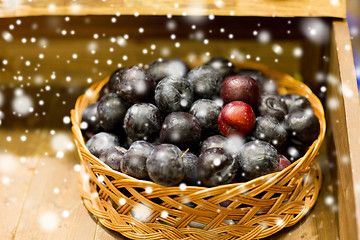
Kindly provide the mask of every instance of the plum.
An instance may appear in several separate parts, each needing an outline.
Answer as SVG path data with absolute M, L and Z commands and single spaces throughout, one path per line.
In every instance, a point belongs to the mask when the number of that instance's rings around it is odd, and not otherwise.
M 287 106 L 289 114 L 290 113 L 296 110 L 303 110 L 309 108 L 311 108 L 311 104 L 308 99 L 300 95 L 294 94 L 287 94 L 282 96 L 281 97 L 281 98 L 285 103 Z
M 188 74 L 187 77 L 188 81 L 193 85 L 195 96 L 198 98 L 208 98 L 210 99 L 214 97 L 219 91 L 222 81 L 222 77 L 220 73 L 211 67 L 207 65 L 203 65 L 192 69 Z
M 286 130 L 283 126 L 283 125 L 279 123 L 279 121 L 275 118 L 274 117 L 265 115 L 266 116 L 261 116 L 256 119 L 256 123 L 254 129 L 251 134 L 254 138 L 260 140 L 265 141 L 271 144 L 279 151 L 285 148 L 287 141 L 288 135 Z
M 220 91 L 220 95 L 225 104 L 234 101 L 242 101 L 251 105 L 255 106 L 258 100 L 260 92 L 258 83 L 252 78 L 247 76 L 231 76 L 226 78 L 224 82 L 222 83 Z
M 126 152 L 126 149 L 120 146 L 115 146 L 113 147 L 112 147 L 103 152 L 99 157 L 99 159 L 109 166 L 109 167 L 113 169 L 113 170 L 120 171 L 121 168 L 120 167 L 123 160 L 123 157 Z
M 201 145 L 201 152 L 203 152 L 208 149 L 213 148 L 224 148 L 227 142 L 227 138 L 221 135 L 214 135 L 209 137 L 205 140 L 203 142 Z
M 201 127 L 199 121 L 192 115 L 188 113 L 182 112 L 173 112 L 166 117 L 161 128 L 160 133 L 160 139 L 162 143 L 169 143 L 174 144 L 180 148 L 183 149 L 189 148 L 192 149 L 196 148 L 199 144 L 201 136 Z
M 289 136 L 291 142 L 298 146 L 303 146 L 301 147 L 309 146 L 312 142 L 316 140 L 320 132 L 320 124 L 318 119 L 310 108 L 305 110 L 296 110 L 290 113 L 285 117 L 284 122 L 285 127 L 288 132 Z
M 221 134 L 225 136 L 229 136 L 235 134 L 239 135 L 244 136 L 250 132 L 251 132 L 255 125 L 256 119 L 255 115 L 250 105 L 241 101 L 234 101 L 229 103 L 224 107 L 219 115 L 218 120 L 218 127 Z
M 208 65 L 219 72 L 223 78 L 224 79 L 229 76 L 234 74 L 235 72 L 235 68 L 233 64 L 228 59 L 221 57 L 214 57 L 204 64 L 207 65 Z
M 155 100 L 156 104 L 161 111 L 165 113 L 169 113 L 177 111 L 185 111 L 190 108 L 193 101 L 193 88 L 191 84 L 184 78 L 180 78 L 171 76 L 172 77 L 166 77 L 160 81 L 156 87 L 155 92 Z
M 144 102 L 152 100 L 153 95 L 155 87 L 154 81 L 148 73 L 147 73 L 141 68 L 137 66 L 133 66 L 123 70 L 121 77 L 116 89 L 118 91 L 122 98 L 131 103 L 135 103 Z
M 241 169 L 241 175 L 245 178 L 249 180 L 277 171 L 279 167 L 279 156 L 277 150 L 270 144 L 268 142 L 256 140 L 257 141 L 252 141 L 244 144 L 241 149 L 239 153 L 236 157 L 237 160 Z
M 158 133 L 161 127 L 162 117 L 159 109 L 154 105 L 150 103 L 138 103 L 130 107 L 126 113 L 124 120 L 124 128 L 127 134 L 133 141 L 140 140 L 145 140 L 149 141 L 153 139 Z
M 133 177 L 146 180 L 150 178 L 149 177 L 147 171 L 146 161 L 148 157 L 151 153 L 154 148 L 154 147 L 151 143 L 141 140 L 132 143 L 130 147 L 124 155 L 121 164 L 121 171 L 126 174 Z
M 292 164 L 291 163 L 284 155 L 279 155 L 279 166 L 278 171 L 282 171 L 283 170 Z
M 272 80 L 267 78 L 261 71 L 253 69 L 241 69 L 237 74 L 237 75 L 244 76 L 248 76 L 256 80 L 258 83 L 260 90 L 261 93 L 268 93 L 277 94 L 277 84 Z
M 123 124 L 123 120 L 127 110 L 129 108 L 130 104 L 121 98 L 121 96 L 117 93 L 111 93 L 104 96 L 100 99 L 98 104 L 97 109 L 99 120 L 99 124 L 106 130 L 110 132 L 119 132 L 122 128 Z
M 222 148 L 211 148 L 204 151 L 199 157 L 197 164 L 197 173 L 203 185 L 210 187 L 228 183 L 232 181 L 236 175 L 238 168 L 238 164 L 234 158 L 230 155 Z
M 201 126 L 202 130 L 202 133 L 208 135 L 212 135 L 218 132 L 218 128 L 217 121 L 219 115 L 222 109 L 221 106 L 218 105 L 216 101 L 208 99 L 200 99 L 196 101 L 195 101 L 191 107 L 189 113 L 195 116 L 199 122 Z
M 146 71 L 153 79 L 155 82 L 159 82 L 161 80 L 166 77 L 170 77 L 172 76 L 177 78 L 181 78 L 185 77 L 189 70 L 189 68 L 187 64 L 183 61 L 179 59 L 174 59 L 168 60 L 162 59 L 158 59 L 149 64 L 149 65 Z
M 95 103 L 90 105 L 83 111 L 82 118 L 80 126 L 82 132 L 85 137 L 89 138 L 93 136 L 95 134 L 101 131 L 102 129 L 99 123 L 99 119 L 97 111 L 98 102 Z
M 147 159 L 146 164 L 149 177 L 156 183 L 166 186 L 172 186 L 180 183 L 183 179 L 185 175 L 183 159 L 181 158 L 182 152 L 178 147 L 172 144 L 160 144 L 162 145 L 155 146 L 153 150 Z
M 286 106 L 285 102 L 281 99 L 280 95 L 274 94 L 261 94 L 260 97 L 257 110 L 258 110 L 260 116 L 269 115 L 274 117 L 278 119 L 278 121 L 282 121 L 288 112 L 287 106 Z
M 194 154 L 190 152 L 188 152 L 182 155 L 184 156 L 182 157 L 184 166 L 184 172 L 185 174 L 183 180 L 187 185 L 191 185 L 195 186 L 199 184 L 199 178 L 197 174 L 197 165 L 198 157 Z
M 104 85 L 100 91 L 99 95 L 99 99 L 103 96 L 107 94 L 112 93 L 117 91 L 117 85 L 119 84 L 120 80 L 121 74 L 124 70 L 124 68 L 120 68 L 116 70 L 110 75 L 108 82 Z
M 113 147 L 121 145 L 119 139 L 116 135 L 104 132 L 100 132 L 94 135 L 87 141 L 86 146 L 90 152 L 91 153 L 95 156 L 98 157 L 105 151 Z

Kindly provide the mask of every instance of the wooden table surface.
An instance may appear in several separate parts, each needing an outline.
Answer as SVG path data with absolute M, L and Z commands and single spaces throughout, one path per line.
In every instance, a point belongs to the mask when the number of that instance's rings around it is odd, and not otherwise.
M 73 142 L 69 124 L 60 116 L 65 116 L 71 108 L 75 100 L 75 94 L 65 106 L 55 95 L 50 95 L 44 100 L 52 104 L 47 104 L 46 115 L 41 117 L 41 126 L 34 125 L 31 129 L 26 127 L 34 120 L 29 119 L 19 122 L 15 119 L 0 126 L 0 219 L 2 219 L 0 226 L 0 239 L 103 239 L 125 239 L 120 234 L 106 229 L 86 210 L 79 195 L 77 179 L 78 175 L 79 159 Z M 314 208 L 306 217 L 293 227 L 284 230 L 268 239 L 326 239 L 330 240 L 338 238 L 337 210 L 333 191 L 335 183 L 329 173 L 329 164 L 327 154 L 327 146 L 325 142 L 318 158 L 323 168 L 324 180 L 319 198 Z

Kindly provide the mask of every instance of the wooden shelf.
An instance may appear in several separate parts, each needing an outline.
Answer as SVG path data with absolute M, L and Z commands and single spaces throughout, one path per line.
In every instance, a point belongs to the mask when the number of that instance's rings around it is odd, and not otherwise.
M 270 0 L 238 1 L 236 0 L 222 1 L 217 1 L 205 0 L 199 1 L 185 0 L 181 1 L 169 0 L 155 0 L 151 1 L 139 0 L 134 1 L 130 0 L 121 0 L 123 1 L 111 0 L 104 1 L 96 0 L 80 0 L 76 1 L 68 0 L 55 0 L 50 2 L 45 0 L 29 1 L 16 1 L 2 0 L 3 7 L 0 11 L 0 17 L 35 16 L 44 15 L 133 15 L 136 13 L 141 13 L 141 15 L 165 15 L 169 14 L 176 15 L 203 15 L 236 16 L 295 17 L 303 16 L 304 17 L 331 17 L 346 18 L 346 0 L 335 0 L 331 1 L 325 0 L 288 0 L 284 1 Z

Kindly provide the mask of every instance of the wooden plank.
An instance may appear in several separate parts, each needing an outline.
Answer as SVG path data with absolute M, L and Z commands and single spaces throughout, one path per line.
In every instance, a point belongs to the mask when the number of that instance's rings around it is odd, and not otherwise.
M 43 129 L 47 132 L 47 138 L 39 144 L 42 157 L 39 157 L 39 162 L 36 167 L 37 172 L 31 184 L 29 192 L 17 230 L 14 239 L 91 239 L 94 235 L 96 223 L 89 215 L 82 203 L 77 188 L 77 174 L 74 170 L 74 165 L 78 163 L 75 151 L 65 152 L 64 158 L 57 158 L 56 153 L 51 146 L 51 135 L 47 129 Z M 69 131 L 56 133 L 67 137 L 71 140 L 71 135 Z M 48 152 L 48 156 L 44 156 L 44 152 Z
M 334 136 L 334 140 L 337 159 L 337 175 L 339 179 L 338 191 L 339 211 L 339 229 L 340 239 L 360 239 L 360 209 L 359 205 L 360 201 L 360 191 L 359 193 L 360 176 L 356 173 L 360 172 L 360 165 L 359 158 L 360 154 L 359 141 L 359 135 L 360 117 L 358 91 L 356 83 L 355 72 L 352 55 L 350 38 L 346 22 L 334 22 L 331 50 L 330 75 L 328 87 L 328 106 L 327 114 L 330 127 Z
M 304 0 L 300 1 L 296 0 L 279 1 L 275 0 L 241 1 L 232 0 L 226 1 L 221 1 L 203 0 L 199 1 L 185 0 L 181 1 L 171 0 L 155 0 L 151 1 L 139 0 L 135 1 L 127 0 L 123 1 L 109 0 L 105 1 L 87 0 L 79 0 L 75 2 L 71 0 L 53 0 L 50 4 L 47 0 L 27 1 L 18 1 L 2 0 L 3 7 L 0 11 L 0 17 L 6 17 L 40 15 L 114 15 L 117 13 L 124 15 L 138 13 L 142 15 L 164 15 L 168 14 L 177 15 L 207 15 L 211 14 L 218 15 L 251 16 L 265 16 L 269 17 L 276 16 L 282 17 L 305 16 L 325 16 L 346 18 L 346 0 L 329 1 L 323 0 Z
M 101 224 L 99 221 L 96 230 L 96 232 L 94 238 L 94 240 L 114 240 L 119 239 L 126 240 L 129 239 L 123 236 L 117 232 L 110 230 L 101 225 Z
M 39 147 L 37 143 L 43 141 L 44 135 L 36 131 L 25 134 L 25 129 L 11 130 L 0 128 L 0 139 L 1 143 L 0 150 L 0 200 L 1 204 L 0 219 L 6 220 L 6 224 L 1 224 L 0 231 L 0 239 L 13 239 L 15 235 L 17 226 L 22 213 L 23 207 L 28 195 L 29 188 L 29 184 L 32 181 L 36 164 L 38 160 L 33 154 Z M 22 135 L 30 137 L 33 140 L 24 144 L 20 139 Z M 20 153 L 18 146 L 23 145 Z M 11 137 L 11 141 L 8 141 L 9 137 Z
M 321 146 L 317 160 L 321 166 L 323 177 L 323 183 L 316 203 L 314 207 L 300 222 L 293 226 L 285 229 L 266 239 L 269 240 L 287 240 L 300 239 L 307 240 L 320 239 L 335 240 L 339 239 L 337 216 L 337 206 L 335 192 L 334 192 L 336 181 L 330 173 L 330 168 L 327 143 L 328 139 L 327 137 Z
M 80 162 L 72 139 L 72 135 L 69 130 L 61 131 L 61 125 L 56 128 L 54 133 L 50 132 L 50 129 L 46 127 L 48 123 L 53 121 L 59 108 L 64 108 L 55 95 L 45 100 L 49 105 L 48 114 L 49 118 L 44 123 L 45 127 L 41 131 L 46 135 L 41 142 L 37 142 L 38 146 L 37 152 L 34 152 L 38 159 L 36 166 L 37 174 L 34 175 L 33 181 L 29 184 L 30 188 L 16 232 L 15 239 L 92 239 L 94 235 L 96 227 L 96 220 L 92 219 L 90 215 L 84 207 L 78 191 L 78 173 L 74 170 L 74 166 Z

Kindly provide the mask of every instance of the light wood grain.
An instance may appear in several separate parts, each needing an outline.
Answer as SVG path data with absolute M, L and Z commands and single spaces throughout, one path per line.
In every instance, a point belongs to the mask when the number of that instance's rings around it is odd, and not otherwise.
M 39 133 L 33 135 L 33 141 L 25 145 L 20 152 L 17 146 L 22 143 L 20 137 L 25 134 L 25 130 L 19 130 L 13 131 L 2 129 L 0 134 L 2 143 L 0 149 L 0 176 L 3 184 L 0 184 L 0 200 L 1 204 L 0 219 L 6 219 L 6 224 L 1 224 L 0 231 L 0 239 L 13 239 L 16 233 L 17 226 L 22 213 L 23 207 L 28 196 L 29 186 L 33 178 L 35 167 L 38 160 L 36 156 L 32 154 L 39 149 L 37 142 L 42 142 L 44 139 L 44 135 Z M 4 139 L 11 135 L 11 142 L 6 142 Z
M 346 18 L 346 0 L 333 1 L 321 0 L 304 0 L 300 1 L 296 0 L 279 1 L 275 0 L 239 1 L 232 0 L 226 1 L 220 1 L 202 0 L 198 1 L 188 0 L 179 1 L 173 0 L 154 0 L 150 1 L 140 0 L 135 1 L 129 0 L 116 1 L 116 0 L 99 1 L 79 0 L 75 2 L 71 0 L 55 0 L 50 2 L 45 0 L 15 2 L 3 0 L 3 7 L 0 12 L 0 16 L 5 17 L 40 15 L 86 15 L 90 14 L 97 15 L 114 15 L 117 13 L 124 15 L 128 14 L 132 15 L 136 12 L 142 15 L 164 15 L 168 14 L 177 15 L 207 15 L 212 14 L 216 15 L 253 16 L 265 16 L 269 17 L 276 16 L 284 17 L 303 16 L 325 16 Z
M 28 184 L 30 188 L 24 206 L 14 239 L 90 239 L 94 236 L 96 223 L 82 206 L 82 201 L 78 194 L 77 174 L 74 170 L 74 166 L 78 163 L 74 144 L 68 131 L 63 131 L 59 127 L 53 135 L 47 127 L 57 117 L 55 113 L 63 105 L 54 96 L 46 99 L 47 105 L 48 116 L 45 120 L 44 127 L 41 131 L 45 138 L 41 142 L 37 142 L 38 150 L 33 153 L 37 156 L 38 161 L 35 167 L 36 171 L 32 181 Z M 62 136 L 63 141 L 53 140 L 57 136 Z M 33 141 L 32 135 L 28 135 L 28 141 Z M 59 151 L 64 153 L 64 156 L 58 155 Z
M 333 34 L 332 38 L 330 72 L 332 76 L 328 85 L 329 90 L 328 97 L 330 104 L 335 102 L 335 106 L 328 108 L 328 117 L 334 138 L 337 160 L 337 173 L 339 180 L 338 192 L 339 210 L 339 226 L 341 239 L 360 239 L 360 234 L 359 229 L 360 224 L 359 220 L 360 212 L 360 194 L 359 190 L 360 178 L 358 172 L 360 172 L 360 165 L 359 158 L 360 154 L 359 141 L 359 132 L 360 120 L 358 91 L 355 78 L 355 71 L 353 63 L 352 52 L 347 48 L 351 46 L 348 29 L 346 22 L 334 22 L 333 27 Z

